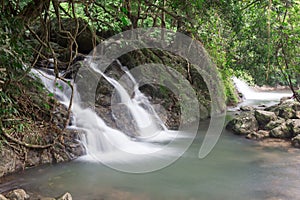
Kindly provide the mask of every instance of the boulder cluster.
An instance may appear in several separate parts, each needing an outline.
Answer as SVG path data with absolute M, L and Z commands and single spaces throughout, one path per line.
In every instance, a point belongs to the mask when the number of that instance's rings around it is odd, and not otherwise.
M 233 119 L 227 124 L 226 129 L 233 131 L 233 133 L 239 135 L 243 135 L 249 139 L 262 140 L 268 138 L 278 138 L 291 141 L 292 146 L 300 148 L 300 102 L 290 99 L 286 100 L 281 100 L 279 104 L 269 107 L 262 109 L 258 108 L 254 108 L 250 106 L 243 106 L 240 108 L 241 112 Z
M 0 200 L 28 200 L 32 199 L 47 200 L 72 200 L 72 198 L 71 194 L 67 192 L 60 196 L 56 198 L 48 197 L 44 197 L 32 195 L 29 195 L 25 190 L 21 189 L 17 189 L 10 191 L 5 194 L 0 194 Z

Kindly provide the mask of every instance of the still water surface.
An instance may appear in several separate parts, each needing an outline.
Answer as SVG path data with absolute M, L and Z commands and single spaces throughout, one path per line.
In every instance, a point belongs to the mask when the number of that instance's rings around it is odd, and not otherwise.
M 0 192 L 13 187 L 19 187 L 48 196 L 56 196 L 67 191 L 71 193 L 74 199 L 87 200 L 98 200 L 103 199 L 114 200 L 125 199 L 182 200 L 192 199 L 199 200 L 236 200 L 240 199 L 247 200 L 276 199 L 299 199 L 300 193 L 300 151 L 293 149 L 294 150 L 271 147 L 261 147 L 255 142 L 247 140 L 244 138 L 235 136 L 224 130 L 220 139 L 213 151 L 204 159 L 198 159 L 198 153 L 202 140 L 206 124 L 206 122 L 202 122 L 200 126 L 200 130 L 197 137 L 191 146 L 182 157 L 170 166 L 158 171 L 144 174 L 129 174 L 113 170 L 100 164 L 80 161 L 74 161 L 70 163 L 31 169 L 16 175 L 6 178 L 0 185 Z M 147 164 L 142 162 L 136 162 L 140 165 Z M 156 159 L 151 162 L 158 162 Z M 184 140 L 183 137 L 178 140 Z

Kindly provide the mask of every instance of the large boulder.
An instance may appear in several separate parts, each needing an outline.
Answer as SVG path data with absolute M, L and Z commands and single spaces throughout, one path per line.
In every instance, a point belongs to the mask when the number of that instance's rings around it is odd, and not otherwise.
M 248 105 L 243 105 L 245 106 L 241 106 L 240 109 L 242 111 L 252 111 L 255 109 L 253 107 Z
M 255 117 L 253 112 L 247 112 L 240 114 L 240 115 L 233 119 L 227 124 L 226 129 L 231 130 L 236 134 L 239 135 L 247 135 L 258 130 L 258 123 Z
M 292 135 L 292 136 L 296 136 L 296 135 L 300 134 L 300 119 L 290 119 L 286 121 L 287 126 L 289 129 Z
M 269 122 L 277 119 L 277 117 L 275 113 L 270 111 L 259 110 L 255 110 L 255 117 L 258 123 L 261 127 L 265 127 L 265 125 L 269 123 Z
M 299 115 L 298 111 L 300 111 L 300 103 L 296 101 L 290 99 L 285 101 L 284 101 L 279 104 L 280 105 L 273 106 L 267 109 L 268 111 L 272 111 L 276 113 L 276 115 L 277 115 L 285 119 L 298 118 L 297 116 Z
M 22 189 L 16 189 L 12 191 L 7 194 L 6 197 L 11 200 L 25 200 L 29 199 L 29 195 Z
M 285 122 L 285 119 L 281 118 L 277 118 L 279 119 L 271 121 L 269 123 L 265 125 L 265 129 L 267 130 L 271 130 L 279 126 Z
M 75 39 L 78 46 L 78 52 L 82 53 L 87 54 L 93 49 L 96 42 L 95 34 L 93 34 L 92 29 L 89 27 L 88 22 L 81 18 L 77 18 L 76 20 L 71 18 L 62 18 L 61 21 L 61 30 L 59 27 L 57 20 L 52 21 L 51 24 L 51 40 L 56 43 L 63 47 L 67 48 L 71 44 L 72 40 L 69 34 L 70 34 L 74 37 L 76 35 Z
M 293 135 L 288 127 L 286 123 L 284 123 L 279 126 L 275 128 L 270 131 L 270 137 L 279 138 L 291 138 Z

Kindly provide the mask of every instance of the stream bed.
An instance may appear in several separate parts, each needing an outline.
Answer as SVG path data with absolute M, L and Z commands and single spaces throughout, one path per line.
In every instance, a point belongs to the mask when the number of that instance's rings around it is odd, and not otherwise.
M 181 158 L 171 165 L 163 169 L 149 173 L 141 174 L 133 174 L 116 171 L 98 163 L 86 162 L 78 160 L 68 163 L 29 169 L 17 174 L 7 177 L 0 182 L 0 192 L 13 188 L 23 188 L 28 191 L 41 194 L 45 196 L 56 196 L 65 192 L 70 192 L 74 199 L 89 200 L 97 200 L 106 199 L 110 200 L 129 199 L 146 199 L 165 200 L 172 199 L 176 200 L 197 199 L 209 200 L 230 199 L 256 200 L 267 199 L 297 199 L 300 194 L 300 151 L 296 149 L 289 149 L 270 147 L 263 147 L 254 141 L 246 140 L 245 138 L 235 136 L 224 130 L 217 144 L 211 153 L 205 159 L 198 159 L 198 153 L 203 137 L 204 131 L 207 124 L 204 120 L 200 125 L 199 131 L 197 137 L 191 146 L 184 154 Z M 136 163 L 142 165 L 148 163 Z

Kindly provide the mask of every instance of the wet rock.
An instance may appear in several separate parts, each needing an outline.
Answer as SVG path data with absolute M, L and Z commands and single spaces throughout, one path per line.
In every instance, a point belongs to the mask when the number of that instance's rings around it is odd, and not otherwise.
M 241 106 L 240 109 L 242 111 L 252 111 L 255 109 L 251 106 Z
M 247 112 L 243 113 L 232 120 L 227 124 L 226 129 L 231 130 L 236 134 L 239 135 L 247 135 L 251 133 L 256 132 L 258 129 L 258 123 L 255 117 L 254 116 L 253 112 Z
M 297 111 L 300 111 L 300 103 L 296 101 L 289 99 L 291 100 L 287 100 L 278 105 L 274 110 L 277 114 L 278 115 L 283 118 L 287 119 L 296 118 Z
M 17 189 L 15 190 L 14 190 L 8 193 L 6 196 L 9 200 L 25 200 L 29 199 L 29 195 L 22 189 Z
M 292 136 L 296 136 L 296 135 L 300 134 L 300 119 L 290 119 L 286 121 L 287 126 L 289 129 L 292 135 Z
M 295 111 L 290 107 L 286 107 L 288 108 L 283 108 L 279 110 L 279 116 L 285 119 L 289 119 L 294 117 L 292 116 L 295 116 Z
M 76 38 L 76 42 L 78 46 L 78 52 L 87 54 L 93 49 L 95 40 L 96 39 L 93 34 L 92 31 L 85 20 L 81 18 L 77 18 L 77 21 L 71 18 L 62 18 L 63 30 L 60 30 L 58 25 L 57 20 L 52 21 L 51 23 L 52 27 L 51 32 L 51 40 L 61 46 L 67 48 L 71 41 L 70 40 L 66 31 L 70 32 L 73 36 L 77 30 L 79 34 L 78 34 Z
M 300 148 L 300 135 L 295 136 L 297 137 L 292 138 L 291 143 L 293 147 Z
M 140 135 L 138 125 L 135 118 L 132 115 L 129 109 L 126 105 L 122 104 L 116 104 L 112 105 L 112 110 L 113 116 L 115 120 L 117 127 L 129 136 L 131 137 L 135 137 Z
M 84 66 L 84 63 L 80 61 L 81 62 L 77 62 L 72 65 L 64 72 L 63 77 L 69 79 L 75 79 L 78 71 L 79 71 L 80 68 Z
M 261 110 L 255 110 L 255 117 L 260 126 L 263 127 L 271 121 L 274 120 L 278 119 L 277 118 L 276 114 L 274 112 Z
M 283 124 L 275 128 L 270 131 L 270 137 L 279 138 L 291 138 L 292 136 L 292 134 L 286 124 L 286 123 Z
M 269 137 L 269 131 L 259 130 L 259 131 L 251 133 L 250 133 L 245 137 L 248 139 L 259 140 Z
M 66 193 L 61 196 L 55 199 L 58 200 L 72 200 L 72 198 L 71 194 L 67 192 L 68 193 Z
M 280 100 L 280 104 L 284 103 L 286 101 L 291 99 L 291 97 L 282 97 Z
M 279 126 L 285 122 L 285 119 L 281 118 L 278 118 L 278 119 L 274 121 L 270 121 L 265 127 L 266 130 L 271 130 Z

